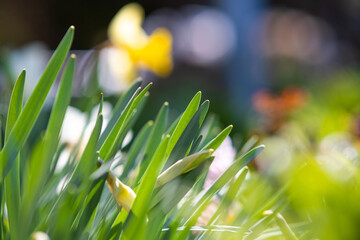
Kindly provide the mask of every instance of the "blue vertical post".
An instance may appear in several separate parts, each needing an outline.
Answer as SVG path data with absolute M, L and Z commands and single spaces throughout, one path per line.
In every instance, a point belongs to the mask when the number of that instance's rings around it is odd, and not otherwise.
M 264 0 L 216 0 L 215 3 L 222 11 L 224 11 L 233 22 L 236 29 L 236 40 L 235 49 L 232 51 L 230 59 L 226 67 L 225 72 L 226 83 L 229 95 L 230 104 L 238 121 L 244 120 L 243 118 L 248 112 L 249 107 L 251 103 L 251 97 L 255 91 L 265 84 L 265 66 L 260 54 L 260 40 L 259 35 L 261 24 L 261 19 L 265 5 Z

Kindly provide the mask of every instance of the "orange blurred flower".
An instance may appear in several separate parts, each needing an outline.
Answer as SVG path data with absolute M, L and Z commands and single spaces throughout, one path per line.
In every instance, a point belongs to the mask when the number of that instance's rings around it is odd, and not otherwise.
M 286 116 L 291 112 L 303 106 L 306 102 L 306 93 L 302 89 L 294 87 L 286 87 L 281 93 L 276 95 L 271 93 L 267 90 L 260 90 L 253 96 L 252 101 L 255 110 L 262 115 L 266 119 L 267 123 L 268 130 L 272 131 L 277 129 L 281 126 L 284 121 Z

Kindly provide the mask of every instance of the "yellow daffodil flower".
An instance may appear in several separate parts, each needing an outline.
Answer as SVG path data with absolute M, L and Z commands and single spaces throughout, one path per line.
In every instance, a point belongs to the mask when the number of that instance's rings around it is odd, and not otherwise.
M 144 10 L 139 4 L 131 3 L 124 6 L 115 16 L 109 25 L 108 32 L 109 39 L 112 44 L 117 50 L 117 59 L 120 61 L 113 61 L 114 66 L 110 66 L 117 73 L 130 82 L 136 75 L 136 68 L 144 68 L 161 77 L 167 76 L 171 71 L 173 67 L 173 64 L 171 56 L 172 40 L 172 36 L 168 30 L 164 28 L 157 28 L 149 37 L 141 27 L 144 17 Z

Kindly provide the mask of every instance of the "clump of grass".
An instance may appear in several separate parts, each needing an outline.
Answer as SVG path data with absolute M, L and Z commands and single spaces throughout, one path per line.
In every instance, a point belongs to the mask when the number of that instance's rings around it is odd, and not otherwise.
M 22 155 L 22 151 L 52 85 L 67 57 L 74 36 L 74 28 L 70 27 L 54 53 L 30 97 L 23 106 L 22 101 L 26 71 L 21 73 L 13 88 L 6 123 L 1 126 L 5 131 L 5 136 L 2 140 L 0 156 L 0 202 L 1 209 L 0 239 L 27 239 L 31 236 L 36 240 L 40 234 L 47 235 L 52 239 L 184 239 L 241 238 L 252 239 L 264 232 L 273 236 L 286 236 L 290 239 L 297 238 L 279 211 L 283 205 L 281 199 L 283 190 L 277 192 L 263 191 L 255 197 L 248 193 L 251 182 L 246 183 L 247 187 L 243 187 L 249 172 L 246 166 L 263 148 L 263 146 L 253 147 L 253 140 L 245 144 L 240 154 L 231 165 L 208 189 L 204 190 L 204 184 L 210 164 L 214 159 L 213 154 L 229 134 L 233 126 L 229 126 L 215 136 L 209 136 L 207 126 L 213 126 L 212 118 L 206 119 L 210 101 L 201 102 L 201 92 L 197 93 L 180 116 L 173 122 L 169 122 L 169 104 L 164 102 L 154 121 L 147 122 L 133 140 L 129 148 L 121 148 L 123 142 L 145 105 L 151 84 L 141 89 L 141 82 L 136 82 L 119 99 L 108 125 L 101 131 L 103 123 L 102 108 L 103 100 L 101 96 L 97 119 L 84 151 L 74 148 L 67 164 L 59 171 L 55 171 L 56 164 L 64 147 L 59 141 L 65 113 L 70 101 L 76 62 L 76 56 L 72 54 L 66 64 L 46 129 L 34 145 L 30 155 Z M 218 209 L 210 216 L 205 225 L 199 226 L 197 221 L 214 201 Z M 239 195 L 240 191 L 253 204 L 248 208 Z M 120 176 L 116 176 L 113 169 L 119 166 L 123 167 Z M 262 214 L 267 209 L 274 209 L 273 214 Z M 115 155 L 120 153 L 120 161 L 116 161 Z M 277 221 L 280 226 L 273 226 Z M 301 229 L 301 225 L 293 229 Z

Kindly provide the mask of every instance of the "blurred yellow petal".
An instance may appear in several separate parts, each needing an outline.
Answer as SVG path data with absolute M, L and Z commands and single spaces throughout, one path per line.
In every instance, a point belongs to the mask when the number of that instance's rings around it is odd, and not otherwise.
M 116 77 L 118 79 L 122 81 L 125 81 L 126 85 L 129 85 L 136 76 L 135 71 L 136 73 L 136 67 L 134 63 L 132 61 L 128 51 L 124 50 L 126 49 L 115 49 L 115 51 L 111 51 L 108 55 L 108 59 L 109 67 L 111 71 Z
M 141 66 L 153 72 L 157 75 L 163 77 L 167 76 L 171 71 L 173 67 L 172 59 L 171 55 L 172 43 L 172 38 L 171 34 L 167 29 L 161 28 L 157 28 L 152 34 L 149 38 L 147 45 L 140 49 L 130 49 L 130 55 L 133 56 L 135 62 Z
M 149 37 L 141 27 L 144 16 L 144 11 L 140 5 L 135 3 L 131 3 L 124 6 L 115 16 L 109 26 L 108 33 L 111 43 L 121 52 L 127 51 L 129 59 L 115 59 L 112 64 L 116 65 L 114 69 L 117 71 L 125 71 L 130 70 L 125 74 L 122 73 L 123 76 L 131 81 L 136 74 L 135 65 L 139 68 L 144 68 L 154 73 L 159 76 L 164 77 L 168 75 L 172 71 L 173 65 L 171 54 L 172 44 L 172 37 L 170 32 L 166 29 L 162 28 L 157 28 Z M 129 65 L 134 68 L 125 68 Z
M 110 41 L 117 47 L 123 47 L 135 49 L 141 48 L 145 46 L 147 42 L 147 36 L 141 26 L 144 16 L 144 10 L 139 4 L 135 3 L 131 3 L 124 6 L 114 17 L 109 26 L 108 33 Z
M 124 184 L 111 172 L 110 171 L 107 177 L 107 184 L 109 188 L 110 191 L 118 204 L 124 208 L 127 212 L 129 212 L 136 196 L 135 192 L 128 186 Z

